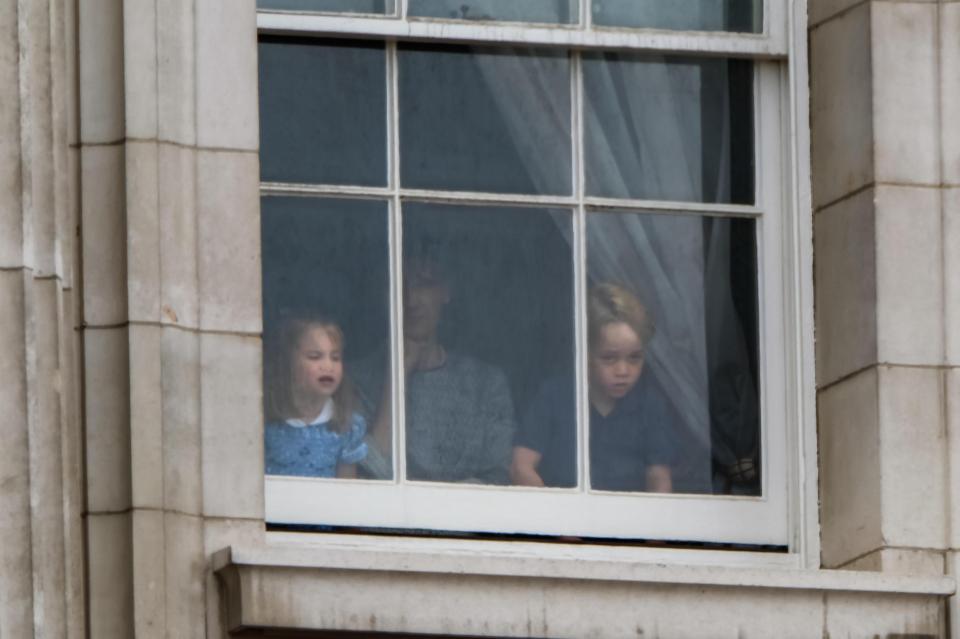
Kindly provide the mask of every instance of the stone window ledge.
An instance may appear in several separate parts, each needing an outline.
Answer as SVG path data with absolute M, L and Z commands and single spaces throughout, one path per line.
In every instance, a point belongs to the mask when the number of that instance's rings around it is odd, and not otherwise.
M 389 539 L 322 535 L 271 538 L 267 547 L 228 547 L 214 554 L 213 567 L 220 580 L 230 632 L 258 629 L 363 631 L 435 634 L 451 636 L 544 637 L 773 637 L 867 636 L 910 633 L 918 638 L 942 636 L 944 599 L 956 591 L 951 577 L 915 577 L 866 572 L 721 565 L 670 565 L 603 556 L 608 549 L 595 549 L 593 558 L 579 547 L 525 543 L 422 540 L 399 544 Z

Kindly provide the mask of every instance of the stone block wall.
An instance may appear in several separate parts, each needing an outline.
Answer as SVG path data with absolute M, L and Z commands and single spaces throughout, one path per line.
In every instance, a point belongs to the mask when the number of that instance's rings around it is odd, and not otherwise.
M 3 425 L 0 464 L 0 637 L 84 637 L 81 429 L 78 321 L 77 279 L 74 267 L 78 188 L 76 155 L 69 146 L 75 135 L 74 100 L 73 10 L 70 2 L 21 0 L 0 5 L 0 236 L 0 407 Z
M 960 508 L 960 476 L 957 426 L 960 329 L 960 245 L 957 188 L 960 183 L 960 142 L 956 114 L 960 112 L 960 2 L 875 0 L 811 0 L 810 5 L 810 54 L 816 310 L 816 342 L 823 566 L 918 574 L 941 574 L 955 559 Z
M 90 637 L 221 637 L 216 588 L 208 563 L 211 552 L 231 543 L 259 541 L 263 536 L 260 353 L 259 243 L 255 8 L 252 0 L 225 3 L 214 0 L 81 0 L 79 17 L 80 99 L 80 139 L 84 196 L 82 202 L 86 411 Z

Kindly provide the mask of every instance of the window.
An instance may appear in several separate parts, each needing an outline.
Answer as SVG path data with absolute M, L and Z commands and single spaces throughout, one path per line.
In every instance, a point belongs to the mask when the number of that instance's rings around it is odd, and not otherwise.
M 353 2 L 260 0 L 260 78 L 267 520 L 281 524 L 790 545 L 791 464 L 787 452 L 792 425 L 789 365 L 797 329 L 786 304 L 795 285 L 784 181 L 784 7 L 778 1 L 698 0 L 664 3 L 599 0 Z

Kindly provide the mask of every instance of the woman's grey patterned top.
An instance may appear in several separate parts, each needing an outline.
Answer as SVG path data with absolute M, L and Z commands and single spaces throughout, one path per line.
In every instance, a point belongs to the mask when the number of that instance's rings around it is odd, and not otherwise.
M 406 416 L 407 478 L 414 480 L 498 484 L 509 484 L 509 468 L 515 424 L 513 405 L 506 377 L 498 368 L 463 355 L 448 353 L 445 364 L 437 369 L 412 372 L 406 380 Z M 372 423 L 382 391 L 386 358 L 382 356 L 368 359 L 354 366 L 353 374 L 368 423 Z M 383 479 L 393 477 L 389 451 L 380 451 L 368 437 L 369 457 L 360 465 L 371 477 Z

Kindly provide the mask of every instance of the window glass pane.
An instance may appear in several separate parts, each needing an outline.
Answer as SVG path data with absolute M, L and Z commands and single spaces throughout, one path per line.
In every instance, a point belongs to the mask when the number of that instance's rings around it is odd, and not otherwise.
M 322 12 L 338 12 L 378 14 L 393 13 L 394 9 L 394 0 L 257 0 L 257 9 L 268 10 L 309 11 Z
M 593 20 L 596 25 L 680 30 L 721 31 L 759 33 L 763 30 L 762 12 L 763 0 L 593 0 L 592 6 Z
M 754 220 L 628 213 L 591 213 L 588 217 L 590 443 L 591 486 L 597 490 L 738 494 L 759 495 L 760 439 L 758 376 L 757 279 L 755 224 Z
M 571 193 L 570 90 L 569 61 L 567 54 L 539 51 L 451 46 L 403 46 L 399 53 L 401 180 L 403 187 L 515 193 L 565 194 Z
M 685 58 L 615 53 L 589 53 L 584 55 L 585 131 L 585 162 L 587 195 L 646 199 L 734 203 L 745 204 L 754 202 L 753 67 L 750 61 L 719 59 Z
M 518 415 L 531 405 L 545 381 L 571 386 L 574 356 L 573 324 L 572 255 L 568 239 L 571 223 L 570 212 L 500 207 L 473 207 L 408 203 L 404 204 L 404 318 L 406 386 L 406 447 L 407 479 L 414 480 L 500 484 L 511 483 L 510 468 Z M 369 396 L 377 397 L 381 383 L 375 372 L 368 378 L 357 377 Z M 575 482 L 574 466 L 563 468 L 567 482 Z M 563 399 L 572 405 L 572 393 Z
M 259 46 L 261 147 L 261 180 L 300 183 L 321 183 L 384 186 L 387 180 L 387 158 L 386 59 L 383 43 L 354 43 L 328 40 L 262 38 Z
M 435 17 L 462 20 L 554 23 L 573 23 L 578 21 L 578 10 L 576 0 L 411 0 L 408 11 L 411 16 Z
M 263 280 L 265 449 L 267 474 L 322 477 L 351 476 L 367 461 L 369 446 L 365 441 L 369 417 L 362 397 L 356 392 L 355 371 L 361 364 L 385 370 L 389 364 L 386 353 L 377 349 L 389 336 L 389 286 L 387 230 L 387 204 L 375 201 L 282 197 L 262 198 L 262 258 Z

